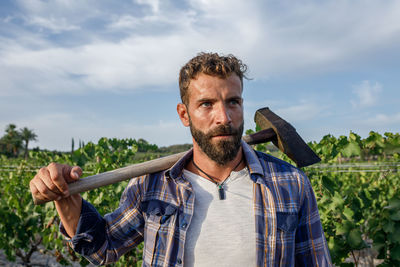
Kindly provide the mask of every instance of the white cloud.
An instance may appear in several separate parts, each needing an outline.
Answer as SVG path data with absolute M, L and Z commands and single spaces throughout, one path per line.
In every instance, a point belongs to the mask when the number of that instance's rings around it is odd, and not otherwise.
M 132 30 L 136 28 L 140 25 L 141 21 L 141 20 L 133 16 L 129 15 L 124 15 L 117 17 L 108 27 L 111 29 L 128 29 Z
M 65 19 L 66 18 L 56 18 L 52 17 L 48 18 L 40 17 L 32 17 L 26 22 L 29 24 L 33 25 L 50 30 L 54 33 L 60 33 L 64 31 L 69 31 L 81 29 L 78 26 L 69 24 Z
M 309 121 L 314 119 L 320 116 L 322 112 L 327 108 L 323 106 L 323 105 L 312 102 L 307 101 L 305 100 L 301 100 L 300 102 L 295 105 L 287 106 L 288 107 L 278 109 L 274 112 L 287 121 L 295 123 L 296 122 L 300 122 Z
M 34 37 L 42 39 L 40 47 L 33 47 L 25 33 L 16 39 L 6 40 L 7 45 L 0 45 L 0 69 L 3 71 L 11 68 L 17 75 L 6 76 L 1 83 L 14 86 L 9 87 L 8 91 L 18 91 L 20 85 L 19 78 L 24 77 L 30 85 L 26 90 L 37 92 L 54 92 L 56 84 L 73 84 L 73 91 L 96 90 L 118 91 L 123 90 L 135 90 L 150 86 L 155 87 L 176 82 L 178 70 L 184 62 L 199 51 L 215 51 L 225 53 L 234 53 L 250 66 L 251 77 L 260 78 L 273 75 L 328 71 L 332 69 L 342 69 L 362 58 L 364 53 L 373 53 L 389 45 L 400 44 L 398 16 L 400 12 L 400 2 L 390 2 L 384 5 L 373 1 L 366 4 L 360 1 L 352 2 L 340 2 L 334 1 L 285 5 L 260 2 L 191 0 L 189 6 L 181 9 L 177 6 L 157 1 L 135 1 L 141 5 L 147 5 L 151 7 L 152 12 L 143 16 L 129 14 L 123 4 L 119 11 L 117 3 L 112 11 L 108 10 L 109 6 L 103 3 L 93 2 L 80 5 L 80 1 L 58 1 L 50 2 L 34 1 L 21 1 L 21 6 L 30 22 L 55 32 L 68 31 L 81 28 L 82 35 L 94 35 L 89 39 L 76 40 L 73 47 L 64 47 L 54 43 L 46 35 Z M 109 23 L 99 28 L 97 33 L 85 30 L 82 26 L 87 18 L 110 17 Z M 124 28 L 123 36 L 112 40 L 107 35 Z M 37 75 L 43 78 L 44 84 L 34 79 Z M 58 92 L 66 91 L 61 87 Z M 24 76 L 27 72 L 33 75 Z
M 388 0 L 383 6 L 381 1 L 312 1 L 288 2 L 282 1 L 198 0 L 184 1 L 182 6 L 173 1 L 101 1 L 57 0 L 51 1 L 29 0 L 18 0 L 19 7 L 0 21 L 0 96 L 55 95 L 88 93 L 146 90 L 176 86 L 179 68 L 191 57 L 201 51 L 212 51 L 235 54 L 250 67 L 250 77 L 260 80 L 298 76 L 304 77 L 315 73 L 344 72 L 374 64 L 382 58 L 395 58 L 399 56 L 400 34 L 400 2 Z M 41 146 L 50 148 L 69 147 L 71 136 L 78 136 L 87 141 L 97 132 L 110 137 L 116 134 L 100 122 L 78 119 L 59 113 L 50 118 L 35 114 L 34 101 L 31 106 L 21 107 L 21 113 L 26 112 L 37 118 L 14 121 L 19 125 L 34 125 L 38 132 Z M 308 120 L 324 118 L 329 109 L 317 100 L 300 101 L 294 104 L 289 100 L 276 99 L 273 103 L 267 99 L 274 112 L 295 125 L 305 125 L 306 129 L 310 129 Z M 137 135 L 161 144 L 169 144 L 184 139 L 177 124 L 161 122 L 145 126 L 137 124 L 124 126 L 121 137 Z M 372 107 L 376 102 L 383 86 L 375 82 L 365 81 L 354 87 L 353 103 L 357 107 Z M 374 117 L 377 125 L 397 121 L 399 117 L 381 114 Z M 248 102 L 246 116 L 252 122 L 252 111 L 261 104 Z M 172 134 L 159 137 L 159 129 Z M 54 128 L 63 133 L 56 136 Z M 385 85 L 385 91 L 390 89 L 387 81 Z
M 400 113 L 390 114 L 391 115 L 380 113 L 372 117 L 364 120 L 361 123 L 368 126 L 373 128 L 376 127 L 385 128 L 383 127 L 397 128 L 397 131 L 400 130 Z
M 138 2 L 136 3 L 148 5 L 151 7 L 153 13 L 158 13 L 159 11 L 160 4 L 159 0 L 135 0 Z
M 380 83 L 376 82 L 372 84 L 367 80 L 361 82 L 361 83 L 354 86 L 353 87 L 353 93 L 358 98 L 354 100 L 351 100 L 351 104 L 355 107 L 369 107 L 375 105 L 379 99 L 379 94 L 383 91 L 382 86 Z

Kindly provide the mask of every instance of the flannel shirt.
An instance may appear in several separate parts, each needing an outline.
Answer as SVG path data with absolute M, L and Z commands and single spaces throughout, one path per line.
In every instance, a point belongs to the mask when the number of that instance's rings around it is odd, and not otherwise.
M 70 240 L 61 224 L 61 232 L 66 235 L 72 248 L 96 265 L 117 261 L 119 257 L 144 241 L 143 260 L 142 266 L 183 266 L 185 237 L 193 215 L 195 194 L 190 183 L 182 175 L 183 168 L 191 160 L 193 151 L 190 151 L 169 170 L 153 174 L 131 179 L 121 198 L 119 207 L 113 212 L 102 217 L 93 206 L 84 200 L 76 235 Z M 300 170 L 285 162 L 266 154 L 256 151 L 242 141 L 244 154 L 253 184 L 253 204 L 255 215 L 256 242 L 255 247 L 257 266 L 332 266 L 318 211 L 316 200 L 308 178 Z

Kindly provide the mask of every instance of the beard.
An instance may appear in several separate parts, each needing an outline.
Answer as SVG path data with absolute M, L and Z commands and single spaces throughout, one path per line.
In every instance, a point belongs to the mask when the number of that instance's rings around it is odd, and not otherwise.
M 243 121 L 237 129 L 229 125 L 220 125 L 209 131 L 210 132 L 205 133 L 198 129 L 194 126 L 189 117 L 190 126 L 190 130 L 192 135 L 194 139 L 201 149 L 209 158 L 217 163 L 217 164 L 222 166 L 231 161 L 235 158 L 240 148 L 242 135 L 243 133 L 244 123 Z M 212 137 L 219 135 L 232 135 L 233 139 L 231 140 L 221 140 L 214 143 L 212 141 Z

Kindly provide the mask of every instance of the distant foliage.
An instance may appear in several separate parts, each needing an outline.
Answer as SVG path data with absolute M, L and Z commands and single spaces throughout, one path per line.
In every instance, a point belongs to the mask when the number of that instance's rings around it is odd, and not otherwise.
M 385 133 L 383 136 L 372 130 L 367 138 L 363 139 L 355 133 L 351 132 L 348 137 L 344 136 L 337 138 L 331 135 L 325 135 L 319 143 L 314 142 L 310 144 L 311 148 L 318 154 L 321 155 L 323 162 L 332 162 L 339 161 L 339 162 L 351 160 L 362 160 L 360 161 L 378 159 L 383 160 L 388 159 L 391 157 L 399 157 L 400 151 L 400 133 Z
M 17 131 L 17 126 L 14 124 L 10 124 L 6 126 L 5 133 L 0 139 L 0 154 L 6 155 L 8 157 L 18 157 L 22 148 L 24 149 L 24 156 L 26 160 L 28 157 L 28 145 L 30 141 L 37 141 L 37 136 L 32 130 L 25 127 Z
M 377 258 L 383 262 L 380 266 L 400 266 L 400 177 L 398 169 L 400 165 L 400 133 L 385 133 L 384 135 L 371 131 L 368 137 L 363 139 L 355 133 L 351 132 L 348 137 L 344 136 L 337 138 L 331 135 L 324 136 L 320 142 L 313 142 L 309 144 L 322 160 L 322 167 L 312 166 L 303 169 L 312 183 L 317 199 L 322 222 L 333 261 L 338 266 L 357 266 L 359 259 L 354 252 L 366 248 L 373 248 L 378 254 Z M 277 156 L 289 162 L 290 160 L 286 155 L 278 152 Z M 349 163 L 362 163 L 369 168 L 361 168 L 356 164 Z M 353 263 L 343 261 L 349 257 L 353 259 Z M 349 167 L 343 169 L 342 165 Z
M 382 135 L 373 132 L 366 138 L 362 138 L 354 133 L 336 138 L 329 134 L 319 142 L 313 142 L 309 144 L 322 159 L 322 163 L 302 169 L 310 179 L 317 197 L 321 218 L 333 261 L 338 266 L 350 266 L 359 261 L 355 253 L 359 250 L 368 247 L 375 249 L 384 266 L 400 266 L 400 179 L 398 169 L 400 162 L 400 135 L 396 133 L 386 133 Z M 0 249 L 4 250 L 9 260 L 14 261 L 17 257 L 24 261 L 26 265 L 32 264 L 30 257 L 32 253 L 39 250 L 39 246 L 44 246 L 42 253 L 53 254 L 63 265 L 77 260 L 82 265 L 89 264 L 86 260 L 72 252 L 58 231 L 59 220 L 52 202 L 41 206 L 34 206 L 29 190 L 29 182 L 35 174 L 37 169 L 54 161 L 62 163 L 82 166 L 85 176 L 114 169 L 134 163 L 137 154 L 154 151 L 154 145 L 132 139 L 101 138 L 97 143 L 90 142 L 77 149 L 67 153 L 33 150 L 29 151 L 29 160 L 4 155 L 0 156 Z M 84 193 L 83 196 L 96 206 L 100 213 L 104 214 L 117 208 L 120 196 L 128 182 L 123 182 Z M 141 266 L 142 244 L 120 259 L 114 266 Z M 373 166 L 373 172 L 355 167 L 359 164 L 367 164 Z M 287 156 L 280 153 L 272 152 L 277 156 L 287 160 Z M 270 144 L 256 147 L 262 150 L 267 150 Z M 340 172 L 342 166 L 349 166 L 347 172 Z M 350 257 L 354 263 L 343 262 Z M 138 152 L 140 143 L 142 147 L 142 152 Z M 178 147 L 185 150 L 190 147 Z M 172 146 L 169 152 L 174 151 Z

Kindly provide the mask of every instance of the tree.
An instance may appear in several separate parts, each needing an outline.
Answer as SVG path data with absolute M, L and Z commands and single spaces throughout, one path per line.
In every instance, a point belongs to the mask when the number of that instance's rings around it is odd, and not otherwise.
M 36 141 L 37 139 L 37 135 L 31 130 L 26 127 L 24 127 L 24 128 L 20 130 L 20 134 L 21 138 L 24 142 L 25 148 L 25 152 L 24 156 L 26 160 L 28 157 L 28 147 L 29 141 Z
M 71 156 L 73 154 L 74 150 L 74 138 L 72 138 L 71 145 Z
M 12 156 L 17 157 L 20 149 L 22 145 L 22 141 L 20 133 L 16 130 L 16 125 L 14 124 L 10 124 L 6 126 L 6 131 L 5 129 L 6 134 L 0 139 L 1 150 L 8 156 Z

